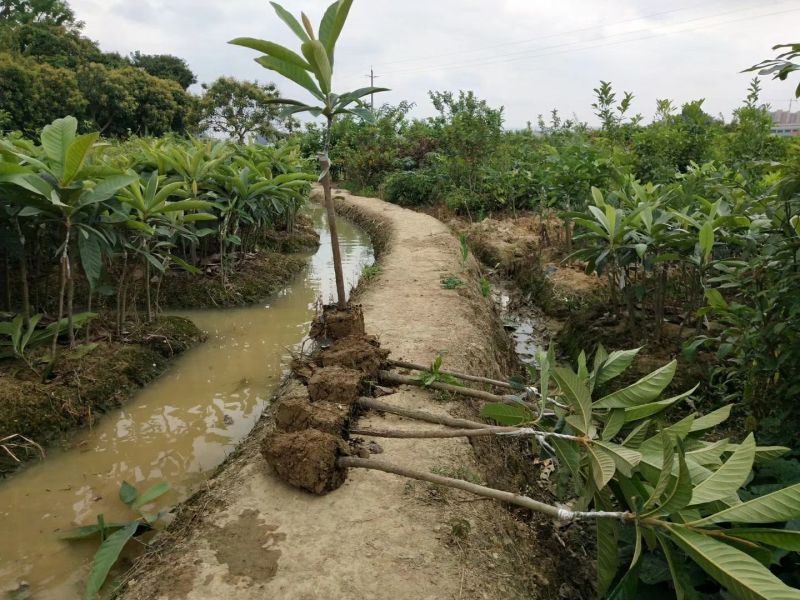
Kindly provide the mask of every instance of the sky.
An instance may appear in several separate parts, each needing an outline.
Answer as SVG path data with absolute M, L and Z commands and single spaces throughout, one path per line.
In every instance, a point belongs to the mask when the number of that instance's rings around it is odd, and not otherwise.
M 435 113 L 428 97 L 428 90 L 471 90 L 495 107 L 503 106 L 507 128 L 521 128 L 557 107 L 561 116 L 597 124 L 591 105 L 599 80 L 611 81 L 620 99 L 624 90 L 635 93 L 632 112 L 642 114 L 647 122 L 653 117 L 657 98 L 671 98 L 676 105 L 703 97 L 706 111 L 730 119 L 731 112 L 741 103 L 753 74 L 739 71 L 775 54 L 772 45 L 797 41 L 800 0 L 593 0 L 355 0 L 337 48 L 333 90 L 347 91 L 368 85 L 371 66 L 378 77 L 374 83 L 392 89 L 375 97 L 375 103 L 409 101 L 416 104 L 411 116 L 428 117 Z M 307 101 L 311 97 L 294 85 L 253 62 L 256 52 L 226 44 L 234 37 L 255 37 L 277 42 L 299 51 L 299 42 L 264 0 L 70 0 L 78 18 L 86 23 L 84 33 L 107 51 L 175 54 L 185 59 L 202 83 L 223 75 L 263 82 L 276 81 L 283 96 Z M 776 109 L 788 109 L 794 85 L 762 78 L 762 99 Z M 304 10 L 316 26 L 330 0 L 285 0 L 282 5 L 296 15 Z

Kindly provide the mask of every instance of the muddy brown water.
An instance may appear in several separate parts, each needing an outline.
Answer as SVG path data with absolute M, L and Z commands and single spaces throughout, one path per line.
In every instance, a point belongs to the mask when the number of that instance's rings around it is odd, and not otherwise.
M 308 268 L 280 293 L 258 305 L 245 308 L 175 312 L 189 318 L 208 334 L 208 341 L 180 356 L 165 374 L 135 395 L 124 407 L 104 415 L 91 431 L 83 431 L 70 440 L 70 449 L 51 449 L 45 461 L 33 464 L 0 484 L 0 597 L 20 597 L 51 600 L 83 597 L 83 584 L 98 541 L 67 542 L 57 539 L 58 530 L 95 522 L 98 512 L 109 522 L 135 517 L 118 499 L 119 485 L 124 479 L 142 489 L 160 481 L 168 481 L 174 489 L 157 504 L 171 505 L 185 498 L 204 481 L 254 425 L 287 367 L 289 349 L 299 344 L 308 330 L 317 300 L 332 301 L 335 291 L 330 235 L 321 208 L 309 209 L 322 240 L 319 250 L 308 258 Z M 348 221 L 337 220 L 347 290 L 356 284 L 364 266 L 373 263 L 373 253 L 367 235 Z

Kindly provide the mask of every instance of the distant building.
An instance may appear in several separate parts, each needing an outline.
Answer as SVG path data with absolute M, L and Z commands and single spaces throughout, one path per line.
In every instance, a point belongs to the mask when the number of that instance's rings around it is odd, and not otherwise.
M 785 110 L 777 110 L 769 112 L 773 120 L 773 125 L 771 132 L 775 135 L 784 137 L 800 135 L 800 111 L 793 112 Z

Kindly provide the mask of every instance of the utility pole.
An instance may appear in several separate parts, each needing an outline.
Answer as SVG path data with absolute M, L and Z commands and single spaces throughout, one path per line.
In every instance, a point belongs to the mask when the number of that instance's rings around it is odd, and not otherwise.
M 370 78 L 370 86 L 374 88 L 374 80 L 380 77 L 376 75 L 375 76 L 373 68 L 371 65 L 370 69 L 370 73 L 364 76 Z M 370 94 L 371 102 L 371 109 L 375 110 L 374 109 L 374 94 Z

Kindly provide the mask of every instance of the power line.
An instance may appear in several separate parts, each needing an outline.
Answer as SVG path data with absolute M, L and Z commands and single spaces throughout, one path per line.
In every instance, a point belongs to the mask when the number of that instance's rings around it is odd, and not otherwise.
M 616 45 L 636 41 L 640 41 L 687 31 L 687 29 L 674 31 L 659 33 L 622 40 L 616 42 L 595 44 L 581 48 L 567 48 L 561 51 L 540 53 L 540 51 L 560 48 L 593 41 L 637 33 L 637 31 L 633 31 L 586 40 L 571 42 L 540 48 L 535 53 L 515 53 L 504 55 L 500 55 L 490 60 L 479 62 L 456 63 L 403 70 L 386 73 L 383 75 L 400 75 L 443 70 L 456 69 L 514 62 L 521 60 L 570 52 Z M 688 29 L 689 30 L 699 30 L 744 20 L 756 19 L 799 11 L 800 7 L 786 10 L 747 16 L 742 18 L 710 23 L 701 27 Z M 672 24 L 672 26 L 683 25 L 700 20 L 704 20 L 712 17 L 700 17 Z M 747 8 L 719 13 L 723 15 L 753 9 Z M 638 31 L 647 31 L 643 29 Z
M 628 19 L 621 21 L 614 21 L 583 28 L 562 31 L 527 39 L 501 43 L 483 47 L 445 53 L 432 56 L 428 55 L 415 58 L 409 58 L 379 63 L 383 66 L 413 62 L 419 62 L 451 56 L 460 56 L 466 53 L 470 54 L 503 47 L 526 44 L 556 37 L 589 31 L 605 27 L 611 27 L 657 17 L 665 15 L 697 8 L 697 4 L 653 13 L 644 14 L 637 17 Z M 710 5 L 719 4 L 719 0 L 710 3 Z

